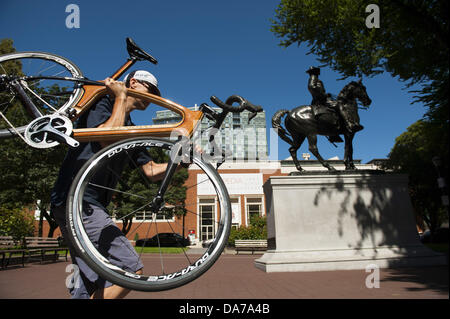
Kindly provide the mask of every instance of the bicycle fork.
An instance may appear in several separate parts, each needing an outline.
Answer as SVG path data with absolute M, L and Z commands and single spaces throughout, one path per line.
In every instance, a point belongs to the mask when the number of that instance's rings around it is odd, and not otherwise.
M 179 142 L 175 143 L 171 151 L 171 155 L 168 162 L 167 168 L 166 170 L 160 186 L 155 197 L 150 205 L 151 209 L 154 213 L 158 212 L 164 204 L 164 196 L 172 179 L 172 178 L 180 164 L 180 160 L 183 154 L 183 150 L 186 150 L 187 141 L 180 136 Z

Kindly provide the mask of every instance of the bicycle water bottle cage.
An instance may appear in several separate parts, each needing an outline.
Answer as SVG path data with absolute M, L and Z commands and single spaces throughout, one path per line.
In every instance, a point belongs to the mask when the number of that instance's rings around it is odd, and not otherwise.
M 130 37 L 126 38 L 127 50 L 129 54 L 131 59 L 136 60 L 147 60 L 152 63 L 156 65 L 158 62 L 156 59 L 146 52 L 139 47 Z

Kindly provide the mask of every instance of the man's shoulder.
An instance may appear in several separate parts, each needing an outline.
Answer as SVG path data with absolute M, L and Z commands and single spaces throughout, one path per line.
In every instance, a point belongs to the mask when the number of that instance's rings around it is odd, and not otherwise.
M 84 113 L 77 122 L 77 128 L 96 127 L 100 124 L 107 120 L 112 113 L 113 107 L 113 102 L 107 95 L 101 98 L 89 108 L 89 110 Z
M 112 100 L 109 96 L 105 96 L 101 98 L 95 103 L 94 108 L 99 108 L 103 107 L 112 110 L 114 103 L 113 98 Z

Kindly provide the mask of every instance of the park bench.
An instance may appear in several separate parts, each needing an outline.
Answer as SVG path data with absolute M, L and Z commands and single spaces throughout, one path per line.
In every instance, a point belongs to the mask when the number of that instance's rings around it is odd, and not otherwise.
M 57 238 L 33 237 L 25 237 L 25 246 L 28 252 L 29 258 L 31 260 L 38 259 L 41 263 L 49 259 L 55 262 L 59 259 L 60 255 L 59 252 L 62 251 L 64 252 L 64 256 L 67 262 L 68 251 L 69 251 L 67 247 L 61 247 L 59 242 Z
M 254 251 L 266 251 L 267 249 L 267 240 L 263 239 L 265 240 L 235 240 L 235 246 L 236 254 L 238 254 L 240 250 L 241 251 L 251 251 L 253 255 Z
M 20 246 L 20 245 L 21 244 L 14 240 L 12 236 L 0 236 L 0 248 L 1 262 L 1 266 L 4 270 L 9 264 L 13 255 L 14 257 L 19 256 L 21 259 L 21 263 L 24 268 L 26 253 L 27 255 L 27 250 L 25 249 L 18 249 L 15 247 Z

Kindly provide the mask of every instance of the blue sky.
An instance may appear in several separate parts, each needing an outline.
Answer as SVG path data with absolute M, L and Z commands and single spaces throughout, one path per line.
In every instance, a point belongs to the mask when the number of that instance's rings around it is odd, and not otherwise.
M 43 51 L 62 55 L 77 64 L 88 78 L 101 80 L 109 75 L 126 60 L 125 37 L 132 37 L 137 44 L 157 58 L 160 63 L 156 66 L 141 61 L 135 67 L 147 69 L 157 76 L 163 97 L 188 107 L 205 102 L 210 104 L 209 97 L 214 94 L 223 100 L 233 94 L 240 94 L 266 110 L 267 128 L 271 127 L 270 119 L 277 110 L 294 108 L 299 105 L 310 103 L 311 97 L 307 89 L 307 75 L 305 71 L 310 65 L 319 65 L 314 55 L 306 55 L 307 47 L 303 46 L 279 47 L 280 40 L 270 31 L 271 20 L 274 16 L 279 0 L 235 0 L 221 1 L 203 0 L 181 1 L 56 1 L 18 1 L 2 0 L 0 7 L 0 38 L 12 38 L 17 51 Z M 363 163 L 375 158 L 386 158 L 396 139 L 407 127 L 422 117 L 426 109 L 420 104 L 411 104 L 414 96 L 405 90 L 403 84 L 386 73 L 372 78 L 362 79 L 373 102 L 368 111 L 360 111 L 361 123 L 366 128 L 354 137 L 354 159 L 361 159 Z M 341 75 L 324 67 L 320 73 L 327 91 L 336 94 L 352 79 L 338 81 Z M 337 149 L 323 137 L 319 137 L 319 150 L 324 158 L 343 157 L 343 143 Z M 78 5 L 80 10 L 80 28 L 66 28 L 66 6 L 72 3 Z M 279 139 L 278 158 L 283 159 L 289 156 L 288 145 Z M 308 152 L 306 141 L 297 154 Z

